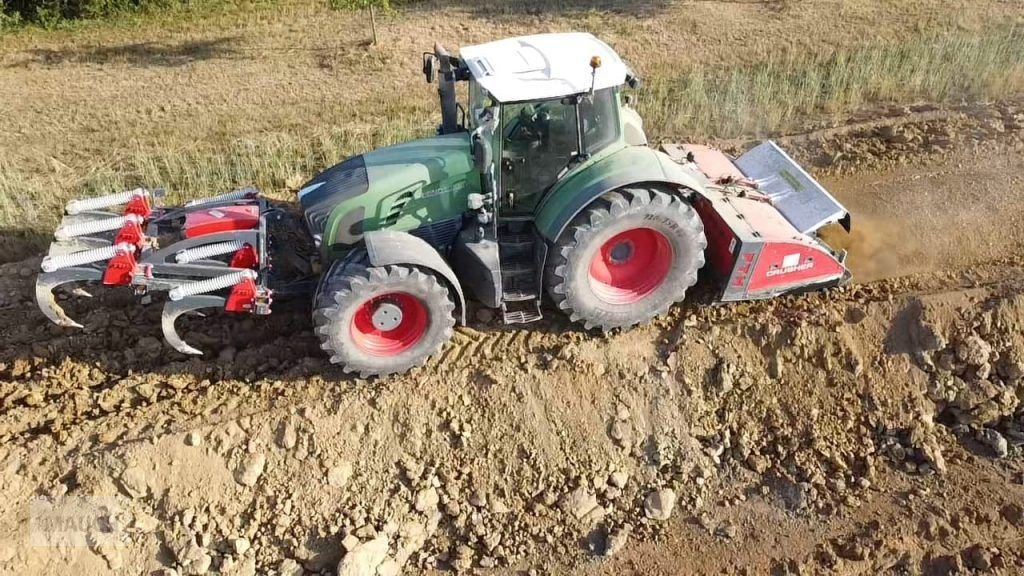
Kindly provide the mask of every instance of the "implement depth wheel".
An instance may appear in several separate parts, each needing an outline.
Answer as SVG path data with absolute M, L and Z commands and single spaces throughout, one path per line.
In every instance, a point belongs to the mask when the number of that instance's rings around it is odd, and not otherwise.
M 401 266 L 367 267 L 357 264 L 350 264 L 340 271 L 332 267 L 318 297 L 314 313 L 314 325 L 323 349 L 331 355 L 331 362 L 342 365 L 346 372 L 357 372 L 363 377 L 401 372 L 422 364 L 431 355 L 437 352 L 453 334 L 455 305 L 449 296 L 447 288 L 433 275 L 415 268 Z
M 683 300 L 687 289 L 696 283 L 698 270 L 704 265 L 704 252 L 707 244 L 701 220 L 693 208 L 678 197 L 657 189 L 636 187 L 611 192 L 596 200 L 574 219 L 559 238 L 545 269 L 545 283 L 552 300 L 575 321 L 581 322 L 588 328 L 599 327 L 604 330 L 635 325 L 666 312 L 673 303 Z

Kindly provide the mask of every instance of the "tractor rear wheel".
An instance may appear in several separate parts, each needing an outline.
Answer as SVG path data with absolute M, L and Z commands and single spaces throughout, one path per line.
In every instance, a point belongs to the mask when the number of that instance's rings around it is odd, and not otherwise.
M 676 195 L 654 188 L 630 187 L 611 192 L 594 201 L 571 222 L 557 242 L 545 268 L 545 283 L 555 304 L 569 315 L 572 321 L 582 322 L 588 329 L 598 327 L 604 330 L 635 325 L 666 312 L 673 303 L 683 300 L 687 289 L 696 283 L 698 271 L 704 265 L 707 242 L 699 215 L 691 206 Z
M 362 377 L 398 373 L 422 364 L 452 337 L 455 320 L 453 314 L 455 306 L 445 285 L 432 274 L 417 268 L 402 266 L 368 267 L 360 264 L 348 264 L 338 271 L 332 266 L 318 295 L 313 314 L 315 330 L 321 341 L 321 346 L 331 357 L 332 362 L 343 366 L 345 372 L 357 372 Z

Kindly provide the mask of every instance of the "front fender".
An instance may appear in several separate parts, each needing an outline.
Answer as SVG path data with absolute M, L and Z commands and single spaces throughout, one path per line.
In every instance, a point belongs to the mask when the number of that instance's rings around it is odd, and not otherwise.
M 463 290 L 455 273 L 435 248 L 422 239 L 405 232 L 386 230 L 377 230 L 365 233 L 363 238 L 368 260 L 372 266 L 377 267 L 392 265 L 410 265 L 426 268 L 441 275 L 456 294 L 461 326 L 466 324 L 466 304 Z
M 627 186 L 645 183 L 662 184 L 684 187 L 703 194 L 705 179 L 700 175 L 681 166 L 664 153 L 647 147 L 627 147 L 582 169 L 559 184 L 546 196 L 538 207 L 535 225 L 540 235 L 549 242 L 555 242 L 574 217 L 593 201 L 608 192 Z

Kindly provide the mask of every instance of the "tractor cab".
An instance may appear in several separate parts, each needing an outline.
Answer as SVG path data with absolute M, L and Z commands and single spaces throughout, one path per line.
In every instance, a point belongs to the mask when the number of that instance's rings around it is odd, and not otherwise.
M 470 199 L 477 222 L 463 231 L 453 248 L 453 258 L 463 277 L 480 279 L 468 283 L 474 295 L 484 303 L 503 309 L 507 322 L 539 320 L 541 278 L 536 263 L 543 260 L 544 243 L 536 237 L 532 222 L 547 193 L 584 165 L 632 144 L 646 144 L 639 116 L 623 104 L 622 88 L 637 85 L 634 73 L 608 45 L 586 32 L 519 37 L 463 48 L 459 57 L 450 56 L 439 44 L 432 54 L 424 54 L 424 73 L 429 83 L 438 78 L 442 117 L 439 135 L 470 131 L 473 158 L 481 179 L 481 193 Z M 457 102 L 456 82 L 467 82 L 465 106 Z
M 547 190 L 586 160 L 623 142 L 623 120 L 629 123 L 636 144 L 645 144 L 640 117 L 630 110 L 625 119 L 620 117 L 622 87 L 638 83 L 632 71 L 608 45 L 588 33 L 566 33 L 519 37 L 463 48 L 460 59 L 449 55 L 443 47 L 435 45 L 435 51 L 424 55 L 424 73 L 430 83 L 438 70 L 442 117 L 439 134 L 472 131 L 475 158 L 482 173 L 487 173 L 494 162 L 494 188 L 497 192 L 497 208 L 504 214 L 529 215 Z M 468 82 L 466 107 L 456 101 L 455 82 Z

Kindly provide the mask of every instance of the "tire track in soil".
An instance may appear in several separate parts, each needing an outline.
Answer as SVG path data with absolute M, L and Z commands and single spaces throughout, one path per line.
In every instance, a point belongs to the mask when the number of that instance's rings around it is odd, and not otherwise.
M 130 370 L 106 373 L 101 385 L 72 388 L 47 396 L 42 404 L 7 406 L 0 420 L 3 440 L 29 441 L 49 435 L 61 440 L 72 431 L 93 431 L 90 443 L 80 449 L 86 453 L 99 445 L 137 441 L 156 435 L 180 432 L 196 426 L 198 420 L 204 425 L 301 405 L 308 402 L 340 403 L 351 395 L 371 394 L 378 385 L 410 387 L 423 378 L 443 378 L 464 371 L 484 372 L 505 361 L 525 362 L 528 356 L 543 353 L 553 354 L 570 341 L 602 340 L 603 335 L 584 333 L 561 318 L 543 321 L 537 329 L 492 329 L 473 327 L 460 327 L 449 345 L 425 366 L 404 376 L 382 382 L 358 380 L 343 374 L 323 358 L 308 362 L 308 355 L 250 380 L 240 377 L 242 370 L 234 365 L 226 369 L 218 360 L 170 360 L 141 376 Z M 771 316 L 790 322 L 802 322 L 806 317 L 829 307 L 833 310 L 973 288 L 993 288 L 1024 284 L 1024 257 L 1013 257 L 973 267 L 969 277 L 954 273 L 924 275 L 878 281 L 817 294 L 803 295 L 778 300 L 712 307 L 696 300 L 675 308 L 671 314 L 639 329 L 642 337 L 660 348 L 662 359 L 675 349 L 675 343 L 686 331 L 683 324 L 727 326 Z M 293 339 L 301 330 L 286 322 L 284 334 L 272 332 L 270 343 L 257 348 L 256 353 Z M 184 384 L 163 386 L 152 400 L 139 395 L 137 387 L 183 377 Z M 60 370 L 68 355 L 33 367 L 34 373 Z M 144 423 L 131 433 L 111 429 L 120 420 Z M 90 407 L 84 411 L 76 409 L 83 393 L 89 395 Z M 104 395 L 122 399 L 108 408 L 100 406 Z M 5 379 L 12 377 L 9 369 L 2 374 Z M 216 374 L 227 376 L 220 378 L 202 377 Z

